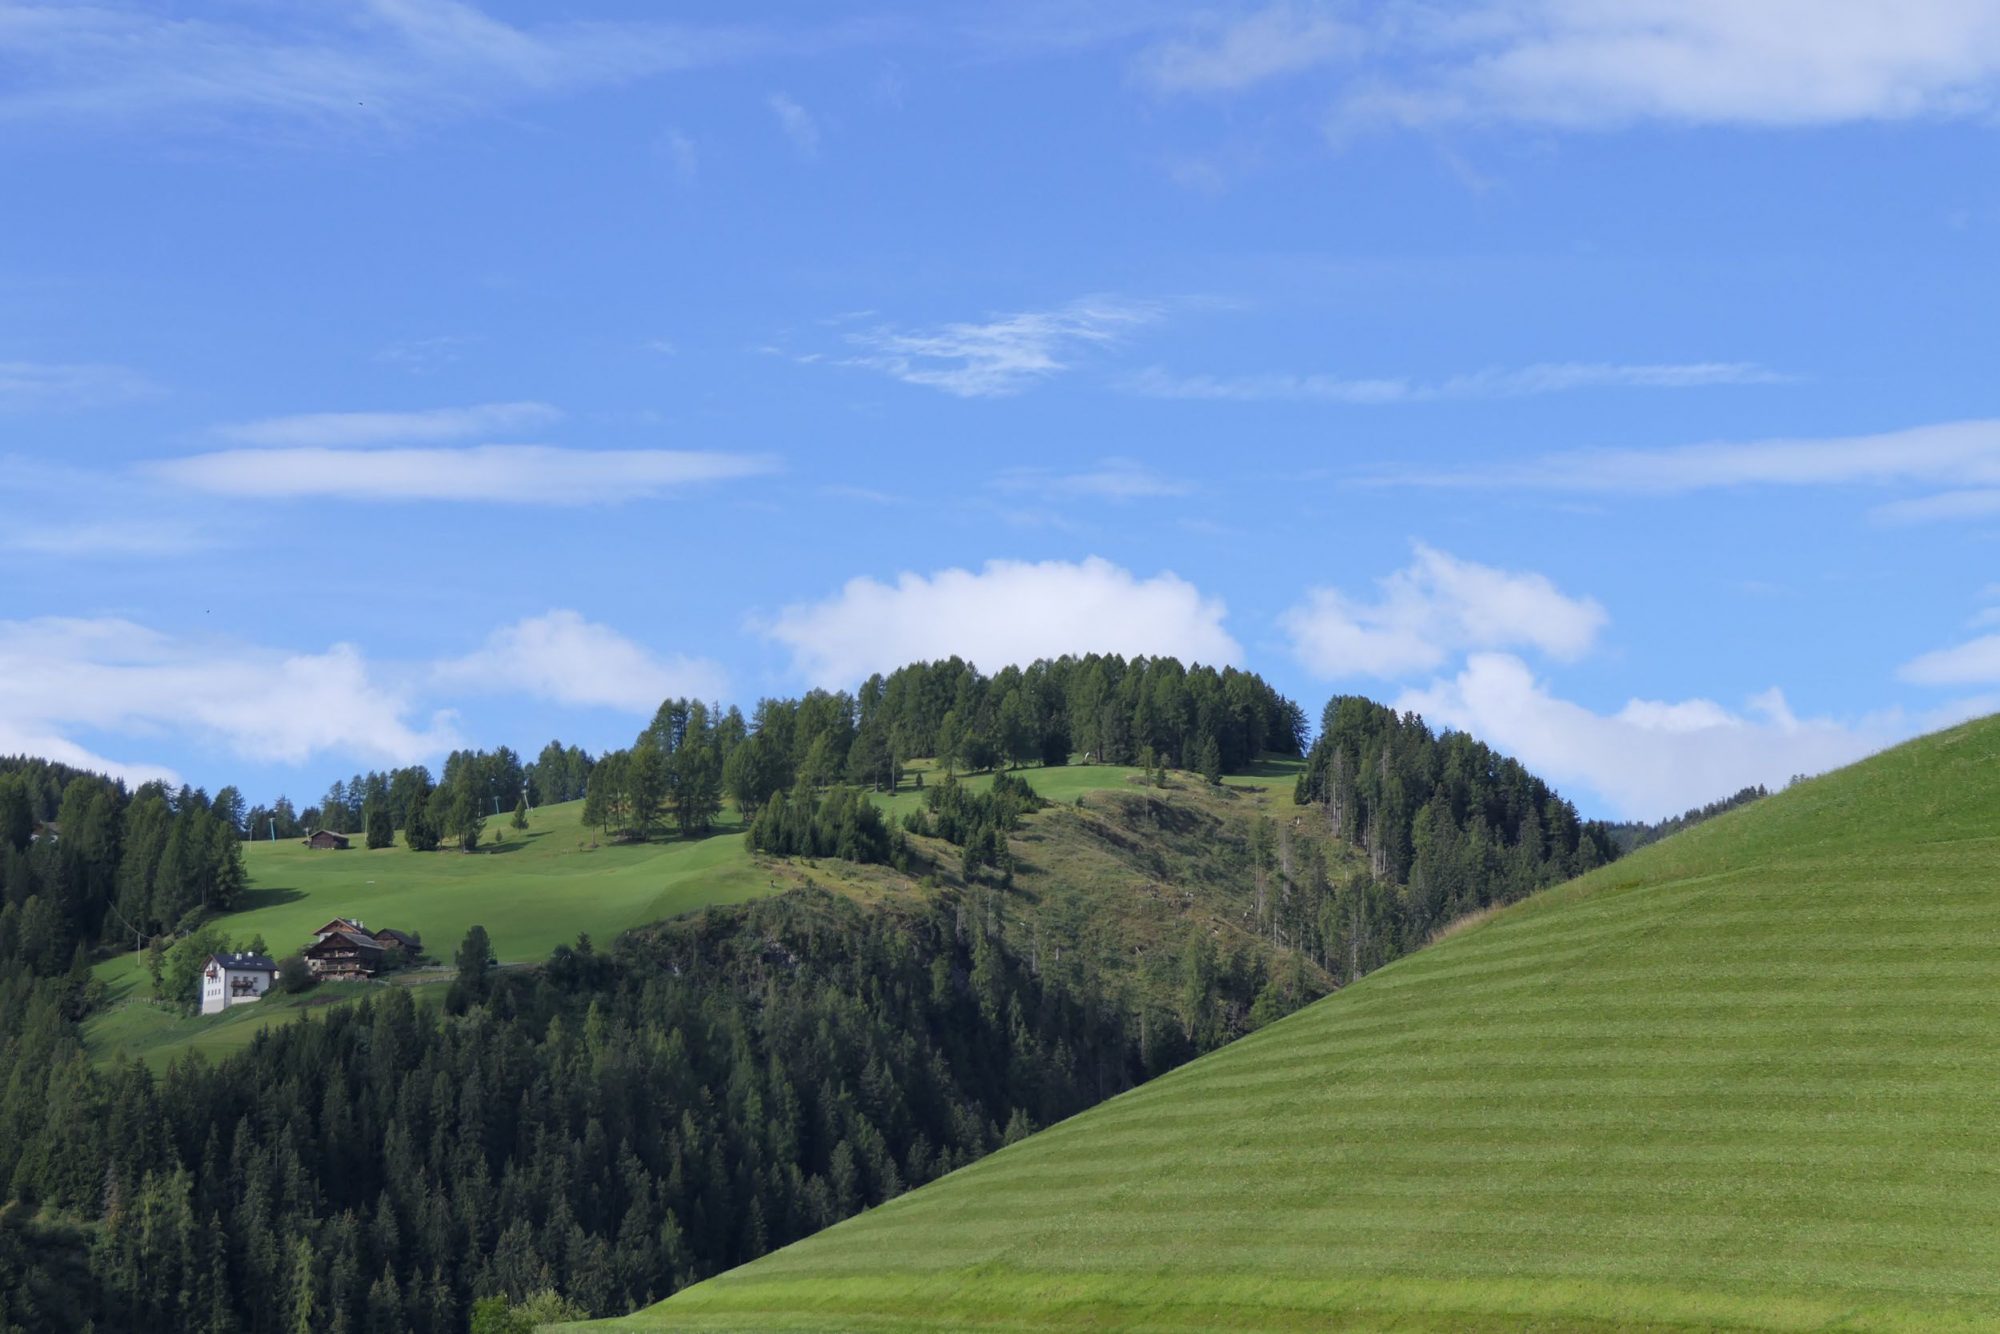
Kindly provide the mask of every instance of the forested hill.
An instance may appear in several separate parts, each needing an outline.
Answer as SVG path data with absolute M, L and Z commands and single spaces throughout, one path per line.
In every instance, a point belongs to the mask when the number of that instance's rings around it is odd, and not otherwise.
M 1307 758 L 1301 712 L 1255 677 L 1152 660 L 1064 660 L 986 677 L 957 661 L 908 668 L 845 693 L 763 702 L 751 717 L 672 700 L 627 749 L 596 757 L 557 744 L 519 771 L 528 784 L 568 782 L 608 841 L 722 848 L 774 896 L 559 949 L 539 968 L 495 973 L 469 939 L 441 1007 L 391 987 L 268 1032 L 220 1063 L 186 1059 L 161 1071 L 94 1061 L 79 1027 L 100 995 L 87 966 L 93 943 L 137 912 L 229 933 L 223 879 L 166 848 L 234 848 L 236 796 L 137 789 L 40 766 L 0 766 L 1 810 L 27 809 L 29 834 L 0 850 L 0 1189 L 0 1328 L 464 1330 L 475 1318 L 625 1312 L 863 1210 L 1260 1027 L 1428 941 L 1446 915 L 1512 901 L 1604 850 L 1565 803 L 1499 756 L 1414 720 L 1343 704 Z M 456 755 L 443 773 L 363 776 L 362 823 L 402 823 L 380 850 L 338 855 L 375 868 L 477 845 L 478 824 L 452 829 L 512 758 L 505 750 Z M 703 832 L 699 814 L 725 803 L 742 834 Z M 74 806 L 58 837 L 37 837 L 34 822 Z
M 1926 737 L 1723 814 L 1470 927 L 1280 1022 L 948 1177 L 617 1324 L 623 1330 L 1166 1330 L 1991 1330 L 2000 1327 L 2000 1131 L 1990 1111 L 2000 1072 L 2000 905 L 1993 824 L 2000 797 L 2000 717 Z

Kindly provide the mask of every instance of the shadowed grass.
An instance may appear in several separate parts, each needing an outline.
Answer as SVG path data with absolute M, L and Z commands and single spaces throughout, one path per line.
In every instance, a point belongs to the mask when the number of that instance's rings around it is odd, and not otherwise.
M 1293 1017 L 873 1211 L 616 1323 L 626 1329 L 884 1330 L 981 1329 L 1950 1329 L 2000 1325 L 2000 724 L 1989 720 L 1927 738 L 1703 825 L 1461 930 Z

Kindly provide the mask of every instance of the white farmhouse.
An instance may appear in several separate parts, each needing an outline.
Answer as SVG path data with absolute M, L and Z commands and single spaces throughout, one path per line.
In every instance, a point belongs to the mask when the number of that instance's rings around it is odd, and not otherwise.
M 211 954 L 204 969 L 201 1014 L 221 1013 L 232 1005 L 259 1000 L 275 982 L 278 970 L 273 961 L 264 955 L 247 953 Z

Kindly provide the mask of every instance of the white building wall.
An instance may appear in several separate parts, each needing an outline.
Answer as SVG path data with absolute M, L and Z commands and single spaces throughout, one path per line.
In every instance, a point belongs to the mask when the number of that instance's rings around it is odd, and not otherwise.
M 224 1012 L 230 1005 L 258 1001 L 270 989 L 273 979 L 271 975 L 260 970 L 215 968 L 216 977 L 210 978 L 204 970 L 201 1014 L 214 1014 Z M 251 989 L 247 994 L 235 995 L 232 984 L 245 978 L 249 981 Z

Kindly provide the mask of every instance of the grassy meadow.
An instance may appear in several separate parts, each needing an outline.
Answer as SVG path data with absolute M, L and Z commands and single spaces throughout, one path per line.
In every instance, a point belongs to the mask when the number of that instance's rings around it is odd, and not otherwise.
M 508 829 L 505 817 L 488 821 L 488 834 L 503 838 L 467 855 L 448 849 L 419 856 L 401 846 L 367 851 L 358 836 L 349 851 L 315 852 L 296 840 L 247 844 L 244 853 L 250 884 L 241 909 L 216 920 L 239 946 L 260 934 L 275 958 L 295 951 L 327 920 L 340 915 L 421 935 L 430 958 L 448 964 L 467 928 L 483 924 L 502 963 L 533 963 L 583 932 L 604 943 L 626 928 L 715 904 L 739 902 L 770 891 L 774 881 L 749 857 L 735 812 L 725 812 L 717 832 L 703 839 L 602 845 L 580 822 L 580 801 L 535 810 L 528 831 Z M 86 1022 L 86 1039 L 100 1057 L 124 1051 L 158 1063 L 185 1049 L 221 1055 L 244 1045 L 264 1027 L 366 993 L 354 985 L 318 987 L 298 1003 L 272 999 L 234 1008 L 220 1016 L 188 1016 L 150 1001 L 150 981 L 138 956 L 127 954 L 99 966 L 98 973 L 112 990 L 112 1004 Z
M 1841 1329 L 1923 1330 L 2000 1327 L 2000 721 L 1987 720 L 1930 737 L 1731 813 L 1477 923 L 1268 1028 L 912 1193 L 607 1327 L 635 1330 Z
M 726 808 L 713 834 L 693 841 L 670 836 L 644 845 L 607 843 L 581 824 L 581 801 L 534 810 L 528 831 L 510 829 L 505 816 L 487 821 L 487 844 L 467 855 L 448 848 L 419 856 L 401 846 L 369 851 L 358 834 L 346 852 L 314 851 L 297 840 L 249 843 L 244 850 L 250 887 L 239 909 L 216 920 L 240 947 L 261 935 L 274 958 L 297 951 L 326 920 L 339 915 L 420 935 L 432 962 L 447 965 L 468 927 L 483 924 L 502 963 L 530 964 L 585 932 L 604 945 L 622 930 L 715 905 L 740 902 L 810 881 L 866 899 L 880 893 L 886 868 L 859 868 L 825 860 L 812 867 L 754 856 L 747 849 L 739 814 Z M 150 982 L 139 956 L 127 953 L 97 966 L 111 1002 L 86 1022 L 86 1040 L 99 1060 L 129 1053 L 159 1066 L 186 1050 L 221 1056 L 247 1045 L 260 1030 L 366 994 L 365 986 L 323 986 L 298 999 L 272 998 L 212 1016 L 190 1016 L 150 1000 Z M 1140 771 L 1116 766 L 1085 765 L 1020 771 L 1038 791 L 1055 803 L 1070 803 L 1086 792 L 1128 786 Z M 922 801 L 913 772 L 896 792 L 877 797 L 895 818 Z M 975 790 L 991 786 L 991 773 L 960 779 Z M 426 969 L 399 976 L 403 983 L 424 983 Z M 448 980 L 448 968 L 427 971 L 430 981 Z M 442 991 L 425 986 L 418 995 L 439 1000 Z

